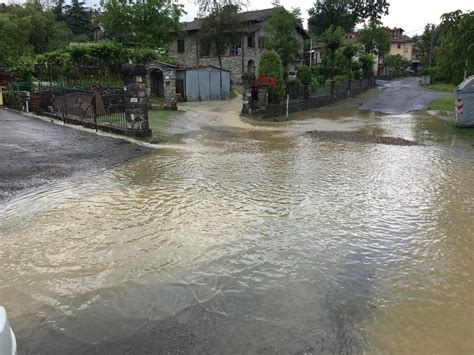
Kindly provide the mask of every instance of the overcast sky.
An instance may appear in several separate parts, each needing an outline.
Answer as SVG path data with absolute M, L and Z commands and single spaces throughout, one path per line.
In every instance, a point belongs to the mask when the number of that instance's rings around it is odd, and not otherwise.
M 464 11 L 469 10 L 474 10 L 474 0 L 391 0 L 390 3 L 389 15 L 382 18 L 384 25 L 391 27 L 400 27 L 404 29 L 407 35 L 412 36 L 418 33 L 422 33 L 425 25 L 429 23 L 439 24 L 440 20 L 440 16 L 444 13 L 460 9 Z M 297 1 L 291 0 L 280 0 L 280 3 L 288 9 L 296 6 L 301 8 L 303 16 L 307 19 L 307 10 L 313 6 L 314 0 L 301 0 Z M 183 18 L 186 21 L 192 20 L 196 16 L 197 10 L 193 0 L 180 0 L 185 6 L 187 13 Z M 272 0 L 250 0 L 248 10 L 262 9 L 271 7 Z

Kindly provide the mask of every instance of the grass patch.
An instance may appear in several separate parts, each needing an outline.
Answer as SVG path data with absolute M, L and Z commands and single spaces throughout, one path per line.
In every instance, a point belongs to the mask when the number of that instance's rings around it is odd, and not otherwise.
M 160 140 L 164 140 L 167 136 L 164 129 L 169 121 L 177 116 L 181 113 L 180 111 L 164 110 L 154 110 L 148 112 L 149 127 L 152 131 L 152 136 Z
M 448 129 L 450 133 L 467 140 L 474 142 L 474 128 L 462 128 L 458 127 L 454 119 L 453 115 L 448 115 L 447 116 L 448 112 L 443 112 L 445 113 L 439 114 L 436 116 L 445 124 Z
M 454 113 L 455 105 L 455 98 L 452 96 L 448 96 L 444 97 L 440 97 L 433 100 L 428 104 L 428 110 L 434 110 L 443 111 L 449 113 Z
M 420 83 L 419 85 L 424 88 L 436 91 L 451 92 L 451 93 L 455 91 L 456 86 L 452 84 L 448 83 L 436 83 L 428 85 L 424 85 Z
M 234 87 L 232 87 L 230 91 L 230 99 L 232 99 L 237 98 L 238 94 Z

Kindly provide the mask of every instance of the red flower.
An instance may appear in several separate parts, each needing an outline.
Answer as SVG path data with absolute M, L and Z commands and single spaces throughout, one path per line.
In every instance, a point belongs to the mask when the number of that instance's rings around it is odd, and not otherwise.
M 277 79 L 274 77 L 269 76 L 259 75 L 256 80 L 255 86 L 264 85 L 266 85 L 270 87 L 271 88 L 278 88 L 279 84 Z

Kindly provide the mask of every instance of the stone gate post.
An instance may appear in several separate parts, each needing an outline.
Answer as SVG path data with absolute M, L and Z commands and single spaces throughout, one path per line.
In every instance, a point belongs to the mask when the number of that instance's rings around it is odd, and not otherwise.
M 121 72 L 124 83 L 124 89 L 126 92 L 126 99 L 125 112 L 127 129 L 132 135 L 136 136 L 147 137 L 151 136 L 151 130 L 149 129 L 148 116 L 148 100 L 146 80 L 147 71 L 144 65 L 134 64 L 126 64 L 122 66 Z

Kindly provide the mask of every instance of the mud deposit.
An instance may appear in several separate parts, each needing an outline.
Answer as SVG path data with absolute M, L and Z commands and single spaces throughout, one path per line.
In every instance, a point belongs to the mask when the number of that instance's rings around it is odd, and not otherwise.
M 310 131 L 309 134 L 313 137 L 323 141 L 344 141 L 362 143 L 368 143 L 381 144 L 403 146 L 411 146 L 418 145 L 417 143 L 412 141 L 397 137 L 380 136 L 363 134 L 363 133 L 351 131 Z

